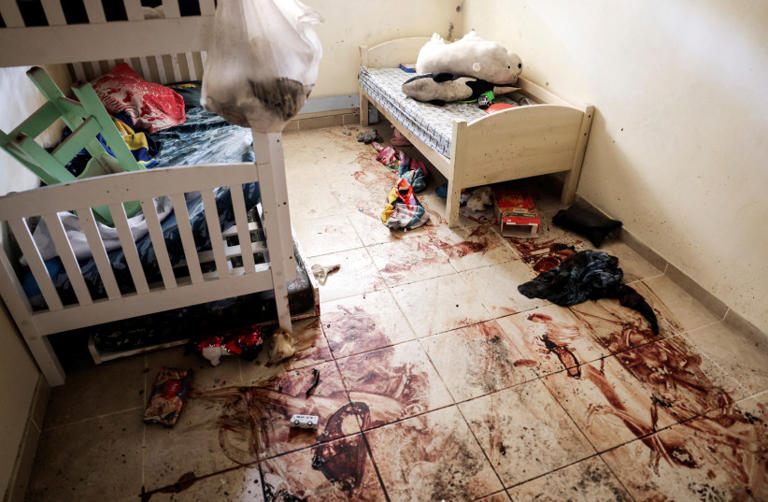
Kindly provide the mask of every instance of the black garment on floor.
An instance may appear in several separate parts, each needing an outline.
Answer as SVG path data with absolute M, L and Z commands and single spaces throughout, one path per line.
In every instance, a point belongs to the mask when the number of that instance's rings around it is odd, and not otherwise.
M 618 266 L 618 258 L 601 251 L 588 250 L 577 253 L 556 268 L 540 274 L 534 279 L 518 286 L 519 292 L 529 298 L 543 298 L 561 306 L 569 306 L 584 302 L 589 299 L 612 298 L 618 299 L 622 305 L 637 311 L 648 321 L 654 334 L 658 334 L 658 323 L 655 313 L 642 296 L 632 288 L 622 284 L 623 272 Z
M 607 236 L 622 227 L 621 221 L 611 219 L 584 207 L 575 205 L 565 210 L 560 210 L 553 218 L 553 223 L 562 228 L 572 231 L 589 239 L 594 246 L 599 248 Z

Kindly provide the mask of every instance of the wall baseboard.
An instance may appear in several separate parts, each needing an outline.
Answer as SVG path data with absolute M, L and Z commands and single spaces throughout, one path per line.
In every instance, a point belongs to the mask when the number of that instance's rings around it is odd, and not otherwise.
M 752 336 L 768 339 L 768 335 L 740 314 L 731 309 L 726 303 L 702 286 L 695 280 L 676 266 L 667 260 L 658 252 L 643 242 L 630 231 L 622 227 L 619 238 L 642 257 L 664 273 L 675 283 L 688 293 L 724 323 L 738 331 L 744 332 Z M 610 218 L 611 216 L 582 196 L 577 193 L 576 202 Z

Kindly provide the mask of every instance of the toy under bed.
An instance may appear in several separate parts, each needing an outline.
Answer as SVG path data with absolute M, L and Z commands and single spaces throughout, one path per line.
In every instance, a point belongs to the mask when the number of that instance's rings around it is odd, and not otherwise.
M 441 106 L 420 102 L 406 96 L 402 91 L 403 83 L 415 75 L 398 68 L 371 68 L 361 67 L 358 77 L 358 81 L 363 90 L 380 106 L 397 120 L 399 124 L 422 140 L 426 145 L 450 159 L 453 124 L 454 120 L 464 120 L 469 122 L 488 116 L 486 112 L 478 107 L 477 103 L 451 103 Z M 528 103 L 517 101 L 509 96 L 499 96 L 495 102 L 520 106 Z
M 252 134 L 249 129 L 229 124 L 220 117 L 204 109 L 200 104 L 200 84 L 192 82 L 171 86 L 185 99 L 186 121 L 179 125 L 152 134 L 152 139 L 160 144 L 160 152 L 155 158 L 158 167 L 163 167 L 218 163 L 253 162 Z M 203 204 L 199 193 L 187 194 L 187 207 L 198 253 L 210 250 L 210 243 Z M 171 212 L 161 223 L 171 263 L 182 277 L 185 273 L 183 247 L 178 230 L 175 214 Z M 249 220 L 252 224 L 251 239 L 257 249 L 267 249 L 257 208 L 260 199 L 258 183 L 243 184 L 244 197 Z M 305 272 L 297 267 L 297 280 L 288 285 L 292 311 L 302 311 L 313 305 L 312 291 Z M 64 304 L 76 303 L 76 297 L 60 259 L 55 257 L 45 262 L 55 286 Z M 149 233 L 135 242 L 148 282 L 162 281 Z M 121 293 L 129 293 L 135 290 L 122 248 L 107 253 Z M 92 298 L 99 299 L 107 296 L 93 258 L 78 262 Z M 215 198 L 222 230 L 235 225 L 231 195 L 228 188 L 215 189 Z M 24 274 L 23 286 L 32 306 L 37 310 L 45 307 L 45 303 L 31 272 Z M 262 252 L 255 252 L 256 263 L 264 262 L 267 258 Z M 255 294 L 269 300 L 271 292 Z M 216 309 L 221 310 L 221 304 Z

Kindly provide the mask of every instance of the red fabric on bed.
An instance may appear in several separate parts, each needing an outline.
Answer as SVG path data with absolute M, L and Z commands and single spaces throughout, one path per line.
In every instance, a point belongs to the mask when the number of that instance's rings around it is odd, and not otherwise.
M 123 112 L 127 113 L 133 121 L 135 129 L 146 130 L 151 133 L 185 122 L 185 108 L 183 98 L 177 93 L 165 86 L 147 81 L 141 78 L 127 63 L 123 63 L 93 82 L 92 85 L 108 112 L 112 114 Z

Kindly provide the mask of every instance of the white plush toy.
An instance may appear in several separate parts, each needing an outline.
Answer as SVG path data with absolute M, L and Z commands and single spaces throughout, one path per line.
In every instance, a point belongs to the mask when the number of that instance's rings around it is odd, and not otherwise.
M 509 51 L 497 42 L 488 41 L 481 38 L 472 30 L 458 41 L 451 43 L 446 43 L 440 35 L 435 33 L 430 41 L 421 48 L 416 63 L 416 72 L 419 74 L 447 72 L 459 75 L 470 76 L 496 84 L 515 84 L 522 69 L 522 63 L 518 55 Z

